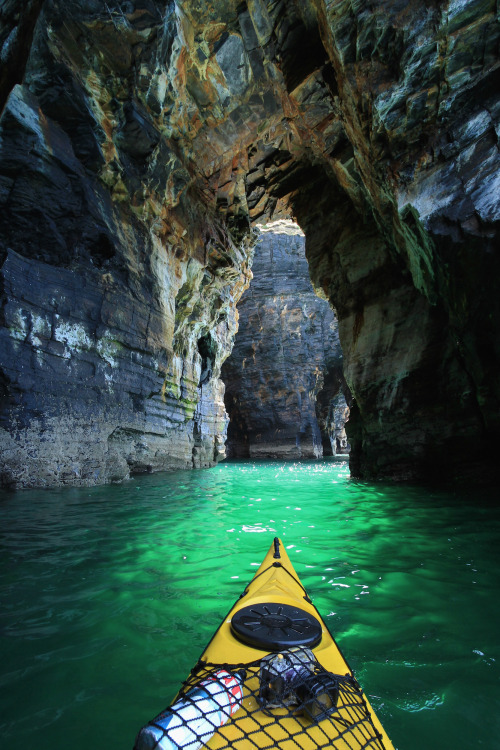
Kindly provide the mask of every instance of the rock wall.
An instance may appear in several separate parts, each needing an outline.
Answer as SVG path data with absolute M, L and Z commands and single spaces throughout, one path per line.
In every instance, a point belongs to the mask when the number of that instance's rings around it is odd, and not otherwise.
M 500 213 L 498 134 L 500 130 L 498 10 L 493 2 L 403 4 L 387 1 L 370 10 L 363 4 L 352 7 L 324 4 L 325 44 L 332 62 L 346 137 L 336 154 L 336 180 L 317 168 L 293 204 L 307 236 L 307 254 L 314 282 L 333 300 L 337 311 L 347 379 L 356 401 L 347 427 L 352 446 L 351 469 L 355 475 L 406 478 L 492 477 L 499 432 L 499 336 L 499 303 L 490 281 L 499 271 L 498 221 Z
M 0 227 L 5 244 L 2 252 L 1 285 L 2 298 L 0 338 L 1 368 L 0 476 L 3 484 L 12 487 L 91 484 L 121 480 L 131 473 L 212 465 L 225 455 L 226 416 L 219 368 L 230 350 L 236 326 L 236 302 L 249 279 L 247 260 L 249 249 L 236 246 L 211 217 L 199 215 L 196 203 L 180 203 L 169 221 L 176 222 L 176 244 L 158 236 L 158 228 L 138 219 L 124 200 L 114 200 L 77 158 L 67 133 L 43 115 L 37 99 L 23 87 L 16 87 L 3 114 L 0 156 L 3 167 Z
M 500 432 L 500 305 L 494 282 L 499 272 L 500 25 L 496 0 L 353 3 L 346 0 L 207 1 L 145 0 L 7 0 L 0 9 L 0 107 L 7 100 L 0 123 L 0 441 L 3 483 L 13 486 L 110 481 L 134 471 L 213 462 L 222 451 L 225 422 L 219 373 L 236 329 L 235 305 L 249 278 L 253 223 L 294 216 L 306 234 L 306 250 L 312 281 L 337 311 L 346 379 L 355 400 L 348 425 L 353 474 L 398 478 L 482 476 L 495 471 Z
M 348 412 L 343 390 L 348 391 L 342 373 L 342 355 L 335 316 L 328 303 L 316 296 L 309 278 L 303 233 L 294 222 L 278 221 L 262 227 L 252 266 L 253 280 L 238 304 L 239 327 L 232 353 L 223 366 L 221 375 L 226 387 L 225 403 L 230 420 L 228 432 L 228 455 L 239 457 L 292 459 L 299 458 L 317 458 L 337 452 L 346 452 L 344 424 L 347 419 L 334 418 L 335 406 L 340 402 Z

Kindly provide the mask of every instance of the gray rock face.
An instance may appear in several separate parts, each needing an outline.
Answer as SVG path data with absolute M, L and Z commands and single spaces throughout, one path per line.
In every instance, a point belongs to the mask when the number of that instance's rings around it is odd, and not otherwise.
M 341 420 L 338 407 L 335 421 L 333 400 L 337 399 L 349 413 L 342 390 L 347 390 L 342 373 L 342 355 L 335 316 L 328 303 L 315 295 L 308 274 L 303 232 L 292 222 L 281 221 L 269 224 L 262 231 L 255 251 L 252 282 L 238 305 L 239 327 L 232 353 L 223 365 L 222 378 L 226 385 L 225 403 L 231 421 L 228 433 L 228 455 L 241 457 L 294 459 L 299 458 L 317 458 L 323 455 L 346 451 L 344 425 L 347 415 Z
M 1 370 L 0 481 L 8 487 L 49 486 L 60 484 L 88 485 L 121 480 L 133 473 L 212 465 L 225 455 L 226 414 L 219 366 L 229 351 L 236 326 L 235 304 L 247 282 L 245 254 L 233 244 L 226 244 L 222 265 L 220 243 L 202 258 L 189 251 L 189 236 L 183 245 L 166 246 L 113 203 L 105 189 L 86 172 L 75 155 L 69 138 L 57 125 L 44 120 L 36 98 L 20 86 L 12 94 L 2 120 L 0 159 L 8 178 L 4 179 L 0 223 L 4 245 L 0 275 L 2 298 L 0 337 Z

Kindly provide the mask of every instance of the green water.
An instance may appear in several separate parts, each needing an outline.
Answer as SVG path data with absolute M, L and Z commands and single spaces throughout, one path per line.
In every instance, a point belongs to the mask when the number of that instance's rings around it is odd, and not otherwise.
M 0 494 L 0 748 L 46 750 L 131 750 L 138 727 L 168 703 L 218 624 L 255 570 L 276 534 L 282 538 L 297 571 L 362 684 L 398 750 L 500 748 L 499 560 L 500 508 L 495 503 L 498 493 L 450 493 L 350 481 L 346 464 L 329 460 L 294 464 L 233 462 L 208 470 L 141 477 L 119 486 L 76 490 L 38 491 Z

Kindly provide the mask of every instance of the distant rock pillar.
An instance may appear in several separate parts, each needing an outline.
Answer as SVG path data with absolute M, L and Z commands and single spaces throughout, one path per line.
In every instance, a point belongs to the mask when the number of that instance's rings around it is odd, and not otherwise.
M 349 411 L 344 394 L 348 392 L 342 373 L 342 356 L 335 314 L 327 302 L 316 295 L 310 282 L 303 232 L 292 221 L 280 221 L 264 226 L 255 252 L 252 283 L 239 302 L 239 328 L 232 354 L 222 367 L 222 378 L 226 385 L 225 403 L 230 419 L 227 448 L 227 456 L 282 459 L 315 458 L 349 451 L 343 425 Z

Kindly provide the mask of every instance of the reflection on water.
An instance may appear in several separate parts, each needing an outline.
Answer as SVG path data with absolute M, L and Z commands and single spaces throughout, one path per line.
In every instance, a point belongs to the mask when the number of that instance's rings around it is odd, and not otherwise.
M 6 747 L 33 745 L 38 750 L 115 750 L 131 748 L 137 728 L 169 701 L 222 618 L 255 570 L 276 534 L 282 538 L 301 579 L 338 641 L 398 749 L 495 747 L 500 735 L 498 616 L 498 587 L 500 510 L 487 497 L 351 481 L 345 462 L 332 461 L 281 463 L 229 462 L 212 469 L 141 477 L 119 486 L 74 490 L 38 491 L 0 495 L 0 660 L 0 734 Z

